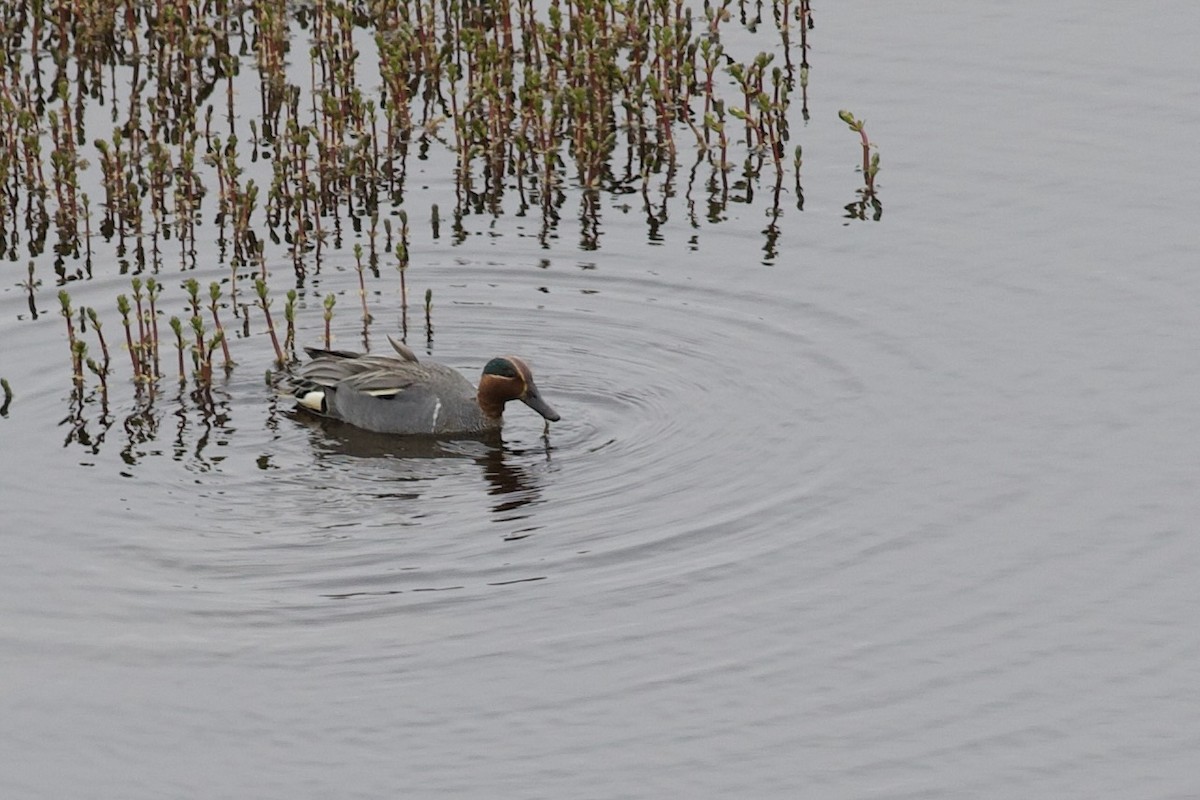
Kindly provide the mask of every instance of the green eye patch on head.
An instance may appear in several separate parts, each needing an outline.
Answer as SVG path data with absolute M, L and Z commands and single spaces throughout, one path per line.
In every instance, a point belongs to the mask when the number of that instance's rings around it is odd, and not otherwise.
M 507 378 L 517 378 L 518 374 L 517 370 L 510 360 L 498 357 L 490 360 L 484 367 L 483 374 L 488 375 L 494 375 Z

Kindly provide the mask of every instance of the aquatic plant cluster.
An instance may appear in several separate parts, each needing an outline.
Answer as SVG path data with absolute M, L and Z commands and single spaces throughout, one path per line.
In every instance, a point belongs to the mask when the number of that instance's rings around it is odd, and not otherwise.
M 506 201 L 541 214 L 543 237 L 555 230 L 570 188 L 580 196 L 585 248 L 604 194 L 642 194 L 653 225 L 652 175 L 673 180 L 685 152 L 707 167 L 710 210 L 729 204 L 735 160 L 740 181 L 773 184 L 776 230 L 782 181 L 792 173 L 797 206 L 803 208 L 800 147 L 787 159 L 788 110 L 797 92 L 807 120 L 808 38 L 814 20 L 807 0 L 527 0 L 320 0 L 308 5 L 269 0 L 233 4 L 227 0 L 80 0 L 72 3 L 43 1 L 0 5 L 0 249 L 4 260 L 53 258 L 57 286 L 92 276 L 95 263 L 115 264 L 121 273 L 159 275 L 173 263 L 183 271 L 225 263 L 228 277 L 210 284 L 206 302 L 197 280 L 186 281 L 185 313 L 170 319 L 181 381 L 188 350 L 199 384 L 211 382 L 214 354 L 233 364 L 218 308 L 229 307 L 248 333 L 250 304 L 261 309 L 280 365 L 293 353 L 296 294 L 328 245 L 340 249 L 348 229 L 367 242 L 366 267 L 377 277 L 382 259 L 395 259 L 407 334 L 408 219 L 404 207 L 410 165 L 436 147 L 453 154 L 453 235 L 460 238 L 465 214 L 498 214 Z M 132 281 L 132 298 L 116 298 L 135 383 L 151 383 L 163 374 L 159 348 L 161 278 Z M 96 309 L 73 309 L 66 291 L 60 293 L 77 383 L 87 367 L 105 386 L 111 363 Z M 767 49 L 741 62 L 727 52 L 723 35 L 730 24 L 775 31 Z M 267 266 L 290 261 L 284 344 L 276 336 L 268 283 L 278 279 Z M 100 336 L 101 363 L 90 359 L 72 319 Z M 369 324 L 362 244 L 354 244 L 364 325 Z M 861 191 L 873 204 L 877 157 Z M 323 302 L 327 341 L 335 299 L 331 293 Z M 36 317 L 34 260 L 25 285 Z M 426 333 L 432 336 L 430 292 L 426 293 Z M 437 236 L 441 215 L 435 204 L 429 220 Z M 249 303 L 238 281 L 254 281 Z
M 0 64 L 0 252 L 13 260 L 24 234 L 31 254 L 42 252 L 52 225 L 62 278 L 65 258 L 91 259 L 91 213 L 98 213 L 98 230 L 136 270 L 161 265 L 165 240 L 174 238 L 185 266 L 196 263 L 196 223 L 210 193 L 214 196 L 220 255 L 238 265 L 262 257 L 261 222 L 274 242 L 287 242 L 297 274 L 305 272 L 305 255 L 339 232 L 344 217 L 365 218 L 403 203 L 409 158 L 439 142 L 456 153 L 459 208 L 495 206 L 510 189 L 554 223 L 568 178 L 588 190 L 634 186 L 675 165 L 685 135 L 725 174 L 731 169 L 729 126 L 740 125 L 748 151 L 783 173 L 788 104 L 795 86 L 806 82 L 807 31 L 812 21 L 807 0 L 776 0 L 770 11 L 781 35 L 782 64 L 766 51 L 743 64 L 726 55 L 720 33 L 734 11 L 752 24 L 761 22 L 762 8 L 727 0 L 696 12 L 682 0 L 555 0 L 539 9 L 533 0 L 380 0 L 289 5 L 281 0 L 237 4 L 216 0 L 140 3 L 123 0 L 86 0 L 76 3 L 6 4 L 0 15 L 0 35 L 7 44 Z M 240 129 L 235 97 L 256 87 L 261 111 Z M 112 129 L 89 132 L 86 106 L 106 106 Z M 81 186 L 81 173 L 94 166 L 101 179 L 104 199 L 90 198 Z M 268 155 L 271 179 L 265 187 L 246 177 L 251 162 Z M 307 55 L 293 52 L 302 30 L 310 43 Z M 800 64 L 793 63 L 791 40 L 800 31 Z

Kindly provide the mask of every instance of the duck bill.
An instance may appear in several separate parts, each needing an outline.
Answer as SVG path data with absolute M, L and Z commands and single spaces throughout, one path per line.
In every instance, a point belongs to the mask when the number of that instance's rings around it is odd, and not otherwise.
M 529 386 L 525 394 L 521 399 L 524 403 L 541 415 L 541 416 L 550 421 L 559 421 L 560 415 L 556 412 L 543 400 L 535 387 Z

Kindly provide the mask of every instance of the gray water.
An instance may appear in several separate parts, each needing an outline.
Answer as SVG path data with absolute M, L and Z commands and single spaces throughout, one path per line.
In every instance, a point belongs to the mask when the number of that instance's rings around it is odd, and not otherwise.
M 578 222 L 568 218 L 543 249 L 530 219 L 471 217 L 462 243 L 415 228 L 411 280 L 434 291 L 435 339 L 423 352 L 475 376 L 490 355 L 522 353 L 563 420 L 543 438 L 541 419 L 519 405 L 509 411 L 503 443 L 396 444 L 296 417 L 262 379 L 271 357 L 261 330 L 241 352 L 262 356 L 217 384 L 214 417 L 172 389 L 144 416 L 125 387 L 106 431 L 93 402 L 73 416 L 65 335 L 48 288 L 32 321 L 14 262 L 0 291 L 0 370 L 18 394 L 1 426 L 0 795 L 13 798 L 744 797 L 900 798 L 1200 796 L 1200 547 L 1196 534 L 1199 376 L 1195 143 L 1200 117 L 1195 5 L 1103 6 L 1078 1 L 1055 3 L 817 5 L 809 122 L 792 130 L 804 147 L 804 211 L 784 200 L 777 257 L 764 253 L 762 205 L 731 206 L 720 223 L 693 222 L 681 201 L 652 233 L 636 201 L 605 199 L 597 250 L 580 249 Z M 835 116 L 842 106 L 865 118 L 882 157 L 880 222 L 846 220 L 841 207 L 855 199 L 858 141 Z M 344 292 L 338 346 L 358 347 L 352 256 L 328 254 L 320 289 Z M 98 306 L 128 288 L 128 279 L 103 271 L 71 291 Z M 379 282 L 373 347 L 396 316 L 393 290 Z M 320 342 L 319 312 L 305 316 L 302 343 Z

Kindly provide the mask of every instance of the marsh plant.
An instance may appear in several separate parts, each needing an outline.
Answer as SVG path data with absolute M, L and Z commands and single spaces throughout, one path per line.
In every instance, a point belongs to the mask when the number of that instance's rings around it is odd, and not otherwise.
M 866 209 L 869 204 L 873 211 L 872 219 L 878 221 L 882 214 L 882 205 L 877 195 L 875 184 L 875 178 L 880 168 L 880 156 L 877 150 L 872 152 L 874 147 L 867 134 L 864 121 L 857 118 L 849 111 L 841 110 L 838 117 L 849 126 L 852 131 L 859 134 L 862 151 L 862 162 L 861 171 L 865 185 L 859 190 L 860 199 L 846 206 L 848 216 L 860 219 L 866 219 Z
M 274 349 L 277 365 L 281 366 L 286 363 L 286 359 L 278 339 L 270 309 L 273 300 L 268 296 L 269 292 L 266 281 L 261 278 L 256 278 L 254 284 L 259 306 L 263 312 L 268 332 Z
M 333 310 L 336 303 L 336 295 L 330 293 L 324 298 L 323 302 L 324 338 L 324 345 L 325 349 L 330 349 L 332 337 L 331 334 L 331 325 L 333 317 Z

